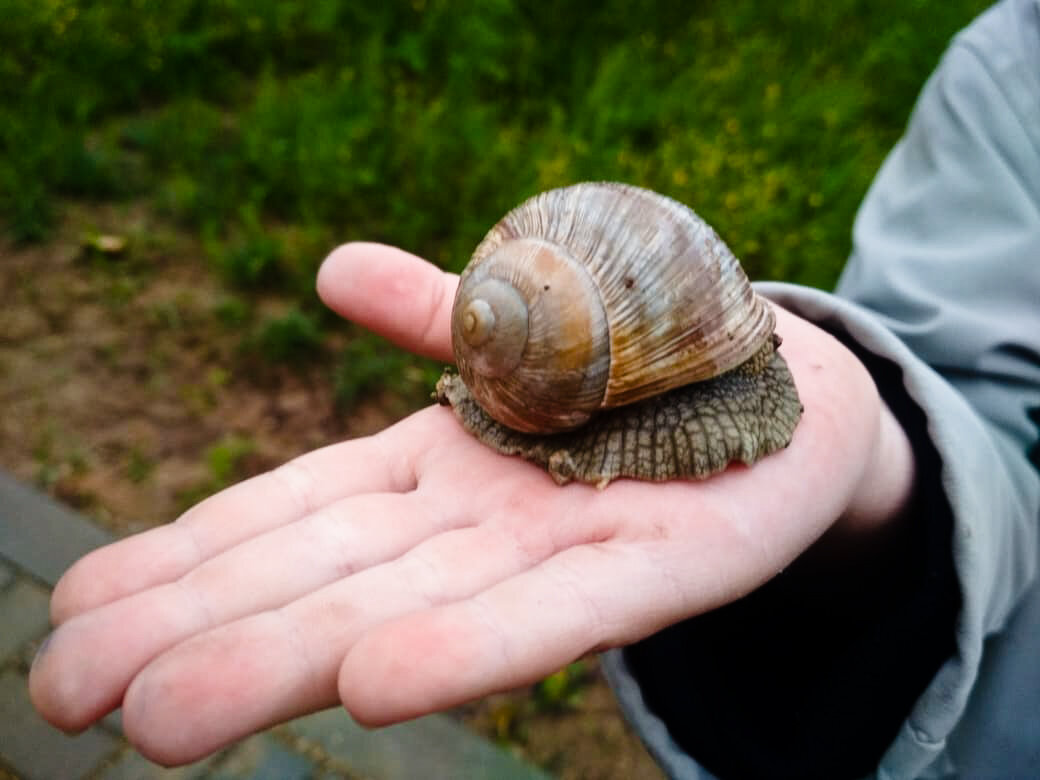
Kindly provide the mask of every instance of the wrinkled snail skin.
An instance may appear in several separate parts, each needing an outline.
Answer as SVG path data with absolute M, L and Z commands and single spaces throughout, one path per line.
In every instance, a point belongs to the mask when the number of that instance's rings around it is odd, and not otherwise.
M 446 374 L 438 384 L 437 399 L 452 406 L 465 428 L 496 450 L 540 463 L 560 484 L 573 479 L 602 486 L 620 476 L 651 480 L 707 477 L 737 460 L 748 464 L 787 445 L 803 410 L 787 367 L 777 350 L 772 308 L 755 294 L 738 262 L 714 231 L 690 209 L 657 193 L 627 185 L 591 182 L 542 193 L 512 210 L 486 235 L 462 275 L 452 314 L 452 340 L 460 375 Z

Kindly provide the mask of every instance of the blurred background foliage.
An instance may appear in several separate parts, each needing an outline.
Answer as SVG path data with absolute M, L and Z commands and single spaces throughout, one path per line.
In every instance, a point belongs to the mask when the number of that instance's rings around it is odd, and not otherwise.
M 753 278 L 774 278 L 823 287 L 832 285 L 847 255 L 854 211 L 887 151 L 898 138 L 918 91 L 953 33 L 987 5 L 979 0 L 669 1 L 602 0 L 553 5 L 527 0 L 360 2 L 261 0 L 74 2 L 70 0 L 0 0 L 0 215 L 4 228 L 16 241 L 46 241 L 66 199 L 143 200 L 201 239 L 213 266 L 235 289 L 278 288 L 296 296 L 299 304 L 265 336 L 273 358 L 313 344 L 328 321 L 312 294 L 315 268 L 330 247 L 352 238 L 391 242 L 457 271 L 485 231 L 513 205 L 539 190 L 587 179 L 616 179 L 651 187 L 691 205 L 727 239 Z

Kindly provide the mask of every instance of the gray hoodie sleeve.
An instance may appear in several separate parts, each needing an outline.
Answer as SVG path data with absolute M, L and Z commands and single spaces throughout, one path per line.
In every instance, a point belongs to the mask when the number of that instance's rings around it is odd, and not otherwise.
M 878 760 L 876 777 L 1026 777 L 1040 766 L 1040 591 L 1038 580 L 1040 497 L 1038 430 L 1040 423 L 1040 0 L 1004 0 L 957 36 L 921 94 L 905 135 L 887 159 L 863 203 L 855 224 L 853 253 L 834 295 L 785 284 L 762 284 L 758 289 L 789 309 L 849 339 L 860 349 L 899 366 L 903 392 L 925 415 L 927 436 L 940 459 L 938 478 L 952 513 L 951 557 L 961 592 L 961 608 L 952 626 L 954 651 L 917 699 L 894 741 Z M 673 740 L 668 724 L 647 706 L 639 683 L 619 650 L 605 656 L 605 668 L 627 715 L 671 777 L 713 777 Z

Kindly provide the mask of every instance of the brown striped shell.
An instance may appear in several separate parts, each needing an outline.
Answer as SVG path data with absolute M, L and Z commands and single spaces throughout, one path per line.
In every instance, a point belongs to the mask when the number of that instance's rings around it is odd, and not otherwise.
M 665 196 L 633 186 L 611 183 L 584 183 L 539 194 L 509 212 L 480 243 L 461 278 L 452 314 L 452 339 L 460 376 L 477 403 L 496 421 L 522 432 L 554 432 L 578 428 L 599 410 L 630 404 L 687 384 L 718 376 L 749 360 L 771 340 L 775 324 L 772 309 L 755 294 L 736 258 L 711 227 L 689 208 Z

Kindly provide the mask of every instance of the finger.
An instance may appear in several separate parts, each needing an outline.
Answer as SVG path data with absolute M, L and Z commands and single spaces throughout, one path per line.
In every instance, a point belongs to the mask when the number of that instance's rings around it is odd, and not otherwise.
M 428 408 L 373 436 L 332 445 L 302 456 L 274 470 L 232 486 L 195 506 L 175 522 L 95 550 L 73 565 L 57 583 L 51 601 L 51 619 L 57 626 L 75 615 L 156 585 L 174 580 L 210 558 L 253 537 L 295 521 L 331 503 L 362 492 L 404 492 L 415 488 L 417 464 L 433 443 L 454 431 L 442 409 Z
M 78 616 L 66 622 L 55 633 L 33 667 L 33 688 L 40 692 L 38 706 L 45 716 L 65 729 L 80 729 L 117 707 L 130 681 L 147 663 L 167 649 L 192 636 L 247 615 L 277 608 L 324 586 L 382 562 L 396 558 L 431 535 L 449 528 L 452 521 L 465 523 L 465 514 L 450 514 L 428 502 L 419 501 L 414 494 L 371 494 L 347 498 L 299 521 L 254 538 L 212 558 L 174 582 L 153 587 Z
M 336 702 L 336 679 L 342 659 L 361 635 L 385 620 L 469 596 L 534 565 L 555 551 L 552 547 L 519 544 L 508 523 L 493 522 L 440 534 L 399 559 L 367 570 L 277 610 L 250 617 L 193 638 L 171 649 L 146 667 L 130 685 L 123 703 L 123 724 L 129 737 L 142 753 L 162 763 L 181 763 L 198 759 L 249 733 Z
M 375 727 L 442 710 L 491 693 L 532 683 L 591 651 L 634 641 L 668 624 L 687 603 L 676 598 L 673 586 L 638 547 L 607 543 L 572 548 L 472 598 L 385 622 L 362 637 L 348 654 L 338 673 L 339 697 L 358 722 Z M 715 605 L 710 598 L 703 599 L 704 610 Z M 705 587 L 704 594 L 717 594 L 715 587 Z
M 317 278 L 318 293 L 326 305 L 346 318 L 384 336 L 399 346 L 422 355 L 447 362 L 452 360 L 450 340 L 450 314 L 458 278 L 415 256 L 394 247 L 371 243 L 351 243 L 339 247 L 324 261 Z

